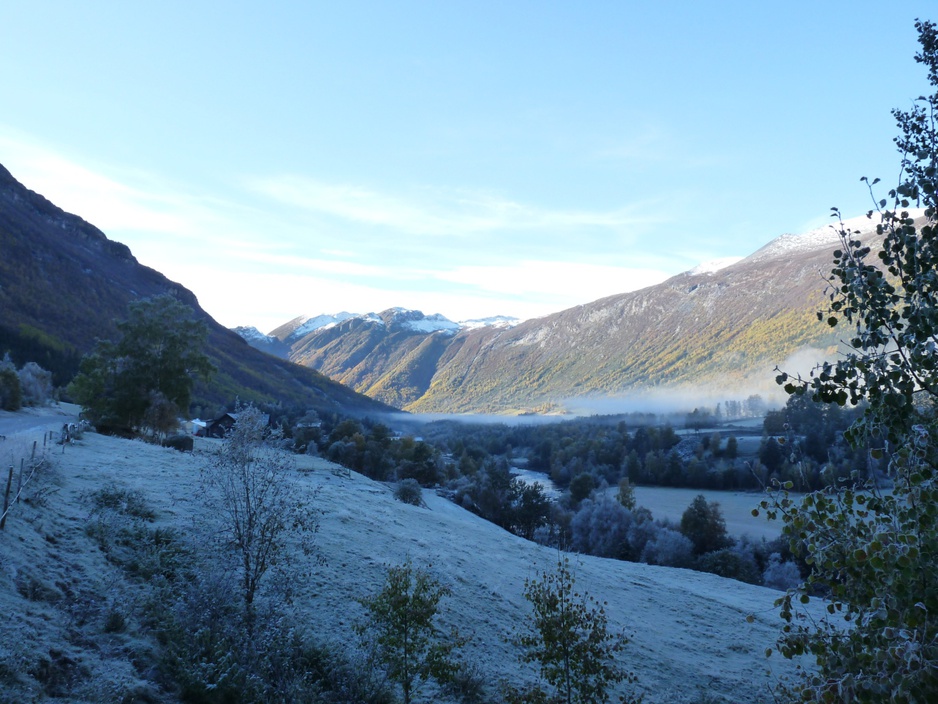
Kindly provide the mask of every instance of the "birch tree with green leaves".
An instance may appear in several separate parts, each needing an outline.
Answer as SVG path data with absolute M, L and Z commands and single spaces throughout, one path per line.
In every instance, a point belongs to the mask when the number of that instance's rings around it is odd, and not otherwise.
M 575 580 L 568 558 L 559 558 L 555 569 L 544 571 L 539 578 L 526 580 L 523 594 L 533 609 L 528 630 L 516 637 L 516 643 L 524 649 L 522 661 L 537 664 L 541 675 L 548 685 L 547 689 L 539 684 L 520 689 L 512 685 L 505 685 L 506 699 L 512 704 L 597 704 L 608 702 L 613 688 L 624 681 L 630 684 L 637 682 L 635 675 L 624 668 L 618 659 L 627 641 L 624 635 L 610 632 L 604 604 L 575 589 Z M 622 696 L 619 700 L 623 702 L 637 702 L 641 699 Z
M 385 672 L 389 679 L 400 686 L 404 704 L 411 704 L 424 683 L 432 680 L 445 684 L 452 680 L 460 669 L 453 653 L 467 642 L 454 627 L 448 632 L 439 631 L 436 621 L 441 600 L 450 594 L 449 589 L 438 582 L 426 568 L 417 567 L 409 560 L 401 565 L 387 567 L 384 585 L 374 594 L 360 600 L 366 611 L 366 617 L 354 627 L 376 662 Z
M 870 445 L 870 461 L 856 469 L 848 484 L 809 494 L 801 500 L 789 495 L 784 488 L 761 506 L 770 517 L 781 516 L 793 551 L 805 558 L 812 571 L 805 583 L 779 600 L 784 629 L 774 650 L 787 658 L 811 657 L 797 681 L 782 689 L 792 700 L 806 702 L 882 702 L 925 703 L 938 701 L 938 347 L 938 31 L 934 22 L 916 21 L 921 49 L 914 59 L 926 68 L 933 94 L 916 99 L 909 110 L 893 110 L 901 134 L 894 140 L 901 155 L 901 177 L 886 198 L 876 199 L 877 179 L 867 183 L 875 206 L 868 213 L 883 244 L 875 247 L 844 226 L 837 210 L 839 244 L 829 279 L 829 307 L 818 314 L 820 320 L 843 331 L 845 351 L 837 360 L 821 364 L 805 378 L 780 372 L 776 380 L 790 394 L 806 395 L 819 402 L 841 406 L 862 404 L 863 414 L 844 435 L 855 446 Z M 797 606 L 811 601 L 816 593 L 826 596 L 827 621 L 818 623 L 807 617 Z M 886 487 L 869 469 L 885 464 Z

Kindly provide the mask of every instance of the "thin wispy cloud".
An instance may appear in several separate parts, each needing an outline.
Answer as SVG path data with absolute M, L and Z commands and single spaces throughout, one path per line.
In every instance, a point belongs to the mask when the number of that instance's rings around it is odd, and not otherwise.
M 666 160 L 670 160 L 670 145 L 662 128 L 656 125 L 648 125 L 633 131 L 617 140 L 605 144 L 597 150 L 595 155 L 599 160 L 623 161 L 638 165 Z
M 544 209 L 488 194 L 425 188 L 416 196 L 393 195 L 357 186 L 331 184 L 300 176 L 280 176 L 253 180 L 248 184 L 251 189 L 276 201 L 319 214 L 370 225 L 378 225 L 414 235 L 466 235 L 503 230 L 524 230 L 587 227 L 621 228 L 660 221 L 660 216 L 652 216 L 639 212 L 639 207 L 625 207 L 611 211 L 559 210 Z
M 604 211 L 549 209 L 469 189 L 415 188 L 403 195 L 298 176 L 248 181 L 230 181 L 228 192 L 208 194 L 196 187 L 171 182 L 144 171 L 117 167 L 57 152 L 52 146 L 0 127 L 0 152 L 14 176 L 64 209 L 76 213 L 115 239 L 129 245 L 139 260 L 193 290 L 206 308 L 228 326 L 253 322 L 269 329 L 297 315 L 344 310 L 371 312 L 398 305 L 463 319 L 503 314 L 526 318 L 543 315 L 583 302 L 657 283 L 668 275 L 657 263 L 634 253 L 629 267 L 597 263 L 589 242 L 626 242 L 634 232 L 655 223 L 650 207 L 633 206 Z M 373 236 L 375 226 L 391 229 L 393 236 Z M 334 223 L 310 222 L 309 215 L 333 218 Z M 571 247 L 570 234 L 581 234 Z
M 195 233 L 195 224 L 206 217 L 206 211 L 190 201 L 181 193 L 174 194 L 154 188 L 152 181 L 142 188 L 131 185 L 132 178 L 118 179 L 105 174 L 103 169 L 91 168 L 58 153 L 54 149 L 7 128 L 0 127 L 0 149 L 6 166 L 10 168 L 16 178 L 33 190 L 43 194 L 54 194 L 57 206 L 81 216 L 103 230 L 130 230 L 168 234 L 191 235 Z M 137 173 L 137 179 L 147 180 Z
M 313 258 L 295 254 L 278 254 L 253 250 L 231 253 L 234 258 L 271 265 L 284 272 L 325 274 L 335 276 L 377 277 L 387 273 L 384 267 L 356 262 L 343 257 L 328 258 Z
M 475 287 L 486 292 L 515 296 L 539 297 L 552 299 L 560 292 L 575 291 L 584 302 L 656 284 L 668 277 L 668 273 L 662 270 L 629 268 L 572 262 L 526 260 L 511 266 L 460 266 L 435 274 L 438 279 Z
M 200 194 L 189 186 L 171 183 L 156 175 L 139 170 L 94 163 L 85 157 L 65 155 L 29 135 L 0 125 L 0 152 L 3 164 L 27 187 L 49 198 L 60 208 L 78 215 L 111 236 L 120 233 L 131 240 L 128 244 L 146 247 L 148 242 L 165 247 L 169 238 L 179 238 L 189 248 L 223 248 L 225 252 L 253 252 L 274 249 L 279 245 L 270 239 L 257 236 L 258 227 L 255 223 L 270 223 L 270 214 L 257 211 L 235 199 Z

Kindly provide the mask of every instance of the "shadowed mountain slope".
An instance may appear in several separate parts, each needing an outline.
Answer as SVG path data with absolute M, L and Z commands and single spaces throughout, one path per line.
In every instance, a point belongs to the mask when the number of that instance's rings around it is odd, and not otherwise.
M 359 394 L 310 369 L 260 353 L 202 311 L 193 293 L 152 269 L 139 264 L 126 245 L 109 240 L 101 231 L 74 214 L 66 213 L 41 196 L 22 186 L 4 167 L 0 166 L 0 353 L 9 349 L 18 363 L 33 360 L 54 372 L 56 383 L 63 384 L 75 373 L 80 356 L 92 348 L 96 339 L 112 339 L 117 335 L 116 322 L 126 317 L 130 300 L 171 292 L 210 327 L 207 353 L 218 370 L 208 384 L 200 383 L 195 393 L 197 403 L 227 404 L 239 396 L 243 401 L 276 402 L 303 405 L 325 411 L 372 413 L 388 410 L 384 405 Z

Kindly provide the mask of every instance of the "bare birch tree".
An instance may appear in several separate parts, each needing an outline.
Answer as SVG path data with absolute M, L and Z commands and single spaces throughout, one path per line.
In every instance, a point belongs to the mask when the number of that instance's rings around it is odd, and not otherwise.
M 266 417 L 255 407 L 247 407 L 239 413 L 221 448 L 204 469 L 203 484 L 206 491 L 205 499 L 220 522 L 219 536 L 223 545 L 237 555 L 239 578 L 245 609 L 250 614 L 261 582 L 269 570 L 276 566 L 288 566 L 298 551 L 307 557 L 313 553 L 312 537 L 318 527 L 316 510 L 312 507 L 310 490 L 298 484 L 295 477 L 295 463 L 292 456 L 272 445 L 277 435 L 267 426 Z M 290 550 L 290 541 L 297 541 L 296 550 Z

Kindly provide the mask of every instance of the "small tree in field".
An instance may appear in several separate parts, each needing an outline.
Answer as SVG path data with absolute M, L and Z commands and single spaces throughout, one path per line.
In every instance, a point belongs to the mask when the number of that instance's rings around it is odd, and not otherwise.
M 431 679 L 444 683 L 452 679 L 459 669 L 452 657 L 453 651 L 464 643 L 455 628 L 445 637 L 438 633 L 434 623 L 440 602 L 449 592 L 426 569 L 415 567 L 409 560 L 402 565 L 388 567 L 384 585 L 378 593 L 360 600 L 367 612 L 367 618 L 356 626 L 356 630 L 365 645 L 370 647 L 377 661 L 391 680 L 400 685 L 405 704 L 410 704 L 420 685 Z
M 517 644 L 525 649 L 523 661 L 539 663 L 541 674 L 551 687 L 553 693 L 547 693 L 538 685 L 521 690 L 509 685 L 505 695 L 511 704 L 538 702 L 565 704 L 597 704 L 609 701 L 609 688 L 624 681 L 635 683 L 634 674 L 624 671 L 614 659 L 627 642 L 626 637 L 609 633 L 604 606 L 588 595 L 582 595 L 574 590 L 575 581 L 567 558 L 559 559 L 555 570 L 544 571 L 539 579 L 526 579 L 524 593 L 534 610 L 530 631 L 517 637 Z
M 708 502 L 704 495 L 697 495 L 682 515 L 680 526 L 680 532 L 693 543 L 695 555 L 700 555 L 728 547 L 732 542 L 728 535 L 724 518 L 718 502 Z
M 52 396 L 53 390 L 52 373 L 44 369 L 35 362 L 27 362 L 18 372 L 22 393 L 22 399 L 23 405 L 32 406 L 46 404 Z
M 847 351 L 838 361 L 818 366 L 807 379 L 780 373 L 777 380 L 789 394 L 810 394 L 815 400 L 840 405 L 865 403 L 864 414 L 845 434 L 854 447 L 869 442 L 875 459 L 889 452 L 890 492 L 881 492 L 862 467 L 855 472 L 850 487 L 816 492 L 797 502 L 784 491 L 762 504 L 768 516 L 782 515 L 793 552 L 804 556 L 813 569 L 805 585 L 780 599 L 785 626 L 776 649 L 787 658 L 810 654 L 817 659 L 817 670 L 809 669 L 791 693 L 798 701 L 851 702 L 938 702 L 938 342 L 938 91 L 917 101 L 910 111 L 893 111 L 902 134 L 895 141 L 902 155 L 902 182 L 869 213 L 884 240 L 874 262 L 868 261 L 873 248 L 840 224 L 841 248 L 835 252 L 830 284 L 830 307 L 818 316 L 832 326 L 846 322 Z M 938 90 L 938 30 L 933 22 L 916 22 L 922 49 L 915 59 L 927 68 L 930 85 Z M 828 612 L 847 623 L 818 625 L 799 616 L 795 604 L 810 601 L 809 592 L 819 588 L 828 596 Z M 913 204 L 925 208 L 921 219 L 909 211 Z
M 311 538 L 317 529 L 316 513 L 293 477 L 294 462 L 291 456 L 269 444 L 273 435 L 264 415 L 252 406 L 240 411 L 221 448 L 203 470 L 203 483 L 208 504 L 220 522 L 220 536 L 222 544 L 234 550 L 239 566 L 241 589 L 246 612 L 250 615 L 261 582 L 269 570 L 275 566 L 289 564 L 292 556 L 287 544 L 293 539 L 307 557 L 313 550 Z
M 632 512 L 636 507 L 636 501 L 634 492 L 634 488 L 627 477 L 622 477 L 619 482 L 618 487 L 617 499 L 622 506 Z

